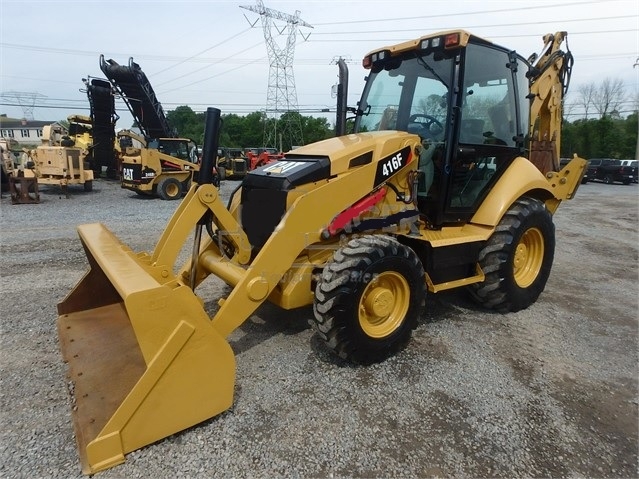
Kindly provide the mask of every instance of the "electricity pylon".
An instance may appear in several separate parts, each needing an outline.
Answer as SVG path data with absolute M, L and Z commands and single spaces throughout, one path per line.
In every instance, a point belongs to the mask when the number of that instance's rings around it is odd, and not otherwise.
M 0 94 L 1 99 L 17 102 L 17 106 L 20 106 L 23 112 L 23 118 L 26 120 L 34 120 L 33 111 L 37 100 L 45 98 L 47 97 L 37 92 L 6 91 Z
M 293 69 L 293 62 L 297 31 L 300 26 L 314 28 L 300 18 L 300 11 L 296 11 L 294 16 L 265 7 L 262 0 L 256 0 L 257 5 L 240 7 L 251 11 L 260 15 L 269 59 L 269 77 L 267 95 L 266 117 L 264 135 L 264 146 L 281 148 L 283 138 L 287 145 L 303 145 L 303 140 L 301 124 L 297 115 L 293 118 L 289 115 L 284 115 L 285 121 L 280 126 L 280 132 L 276 131 L 278 121 L 283 114 L 289 112 L 299 112 Z M 287 31 L 286 43 L 283 47 L 278 45 L 273 34 L 273 28 L 280 35 Z M 286 22 L 286 26 L 280 29 L 275 24 L 275 20 Z

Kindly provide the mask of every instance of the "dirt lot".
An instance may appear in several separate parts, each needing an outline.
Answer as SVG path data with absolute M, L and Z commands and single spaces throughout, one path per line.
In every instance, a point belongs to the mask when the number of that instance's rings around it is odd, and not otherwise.
M 126 464 L 100 473 L 98 477 L 471 477 L 638 477 L 638 461 L 639 187 L 591 183 L 581 186 L 576 199 L 562 205 L 556 215 L 557 245 L 554 265 L 547 287 L 537 303 L 525 311 L 504 316 L 479 309 L 462 291 L 429 296 L 422 321 L 405 351 L 381 364 L 363 368 L 348 365 L 330 355 L 307 324 L 310 308 L 285 313 L 266 304 L 229 338 L 238 360 L 235 403 L 229 412 L 128 455 Z M 68 199 L 54 189 L 43 189 L 40 205 L 13 205 L 4 193 L 0 214 L 2 295 L 0 353 L 0 477 L 80 477 L 65 377 L 55 331 L 56 305 L 79 279 L 88 266 L 75 230 L 76 224 L 101 221 L 134 250 L 150 251 L 178 203 L 138 198 L 109 181 L 99 180 L 90 194 L 74 189 Z M 214 278 L 200 290 L 209 311 L 214 308 L 216 296 L 227 288 Z M 222 193 L 228 195 L 234 183 L 226 182 Z

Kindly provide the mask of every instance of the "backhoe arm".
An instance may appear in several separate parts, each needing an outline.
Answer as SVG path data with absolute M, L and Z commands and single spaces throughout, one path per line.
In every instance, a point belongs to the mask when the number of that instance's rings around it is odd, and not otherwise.
M 549 171 L 558 171 L 559 167 L 563 105 L 563 99 L 568 89 L 573 61 L 572 55 L 568 49 L 561 51 L 561 46 L 567 36 L 567 32 L 558 32 L 554 34 L 548 34 L 544 36 L 544 54 L 535 62 L 535 56 L 530 59 L 534 64 L 529 73 L 531 106 L 530 117 L 531 161 L 545 174 Z

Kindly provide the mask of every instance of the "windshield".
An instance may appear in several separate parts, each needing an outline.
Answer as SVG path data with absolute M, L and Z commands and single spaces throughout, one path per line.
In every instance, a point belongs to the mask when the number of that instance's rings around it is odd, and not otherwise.
M 359 104 L 360 115 L 356 122 L 356 132 L 396 129 L 418 134 L 424 138 L 443 137 L 447 111 L 448 93 L 452 83 L 453 59 L 446 57 L 435 59 L 433 54 L 416 57 L 413 52 L 394 64 L 397 68 L 371 73 Z

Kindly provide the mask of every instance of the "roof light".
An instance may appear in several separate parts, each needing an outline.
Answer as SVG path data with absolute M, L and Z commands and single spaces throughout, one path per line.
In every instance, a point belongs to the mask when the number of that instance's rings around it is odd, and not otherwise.
M 367 56 L 363 58 L 362 63 L 363 68 L 368 69 L 372 66 L 372 61 L 370 56 Z
M 422 41 L 421 39 L 420 48 L 422 50 L 426 50 L 429 46 L 430 40 L 428 39 L 423 39 Z
M 459 33 L 453 33 L 445 36 L 445 47 L 448 48 L 458 46 L 460 42 L 460 37 Z
M 440 36 L 432 39 L 432 47 L 436 48 L 440 46 L 441 40 Z

